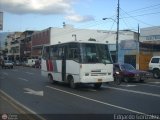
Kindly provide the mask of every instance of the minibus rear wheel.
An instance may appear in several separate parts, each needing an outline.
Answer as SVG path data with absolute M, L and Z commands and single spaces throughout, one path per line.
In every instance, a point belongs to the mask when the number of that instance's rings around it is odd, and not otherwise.
M 50 74 L 49 73 L 48 78 L 50 83 L 53 84 L 56 82 L 54 81 L 52 75 Z

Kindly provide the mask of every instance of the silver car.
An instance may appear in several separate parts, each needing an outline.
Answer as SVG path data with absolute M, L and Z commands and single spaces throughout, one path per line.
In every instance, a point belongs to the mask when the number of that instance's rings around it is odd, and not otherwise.
M 4 60 L 2 63 L 2 69 L 5 68 L 9 68 L 13 69 L 13 62 L 8 60 Z

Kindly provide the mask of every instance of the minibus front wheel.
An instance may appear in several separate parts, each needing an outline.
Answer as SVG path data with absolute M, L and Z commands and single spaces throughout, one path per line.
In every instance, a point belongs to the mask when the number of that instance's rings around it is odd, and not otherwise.
M 68 79 L 70 87 L 74 89 L 77 88 L 77 84 L 73 82 L 75 81 L 74 80 L 72 76 L 68 76 Z
M 100 89 L 100 88 L 102 84 L 103 83 L 94 83 L 94 88 L 96 89 Z

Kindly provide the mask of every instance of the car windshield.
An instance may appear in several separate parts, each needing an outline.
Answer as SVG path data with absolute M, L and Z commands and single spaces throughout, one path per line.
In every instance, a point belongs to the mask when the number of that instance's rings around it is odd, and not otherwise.
M 12 63 L 12 61 L 6 60 L 5 63 Z
M 108 64 L 112 63 L 111 57 L 110 54 L 108 47 L 108 45 L 102 44 L 95 44 L 83 43 L 80 48 L 81 50 L 80 49 L 81 53 L 81 57 L 82 63 L 103 63 Z
M 132 65 L 128 64 L 127 64 L 120 65 L 121 69 L 124 70 L 135 70 L 135 69 Z

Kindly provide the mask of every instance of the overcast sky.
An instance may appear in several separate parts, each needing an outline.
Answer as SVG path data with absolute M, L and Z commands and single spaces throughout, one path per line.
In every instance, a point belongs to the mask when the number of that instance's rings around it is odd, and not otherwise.
M 0 0 L 0 11 L 4 11 L 4 28 L 2 32 L 23 31 L 28 29 L 33 30 L 42 30 L 49 27 L 62 27 L 62 23 L 71 24 L 78 28 L 95 29 L 99 29 L 116 30 L 116 24 L 115 22 L 116 18 L 117 0 Z M 138 23 L 142 27 L 159 26 L 160 20 L 160 0 L 120 0 L 120 29 L 137 29 Z M 101 19 L 105 17 L 112 18 L 105 21 Z

